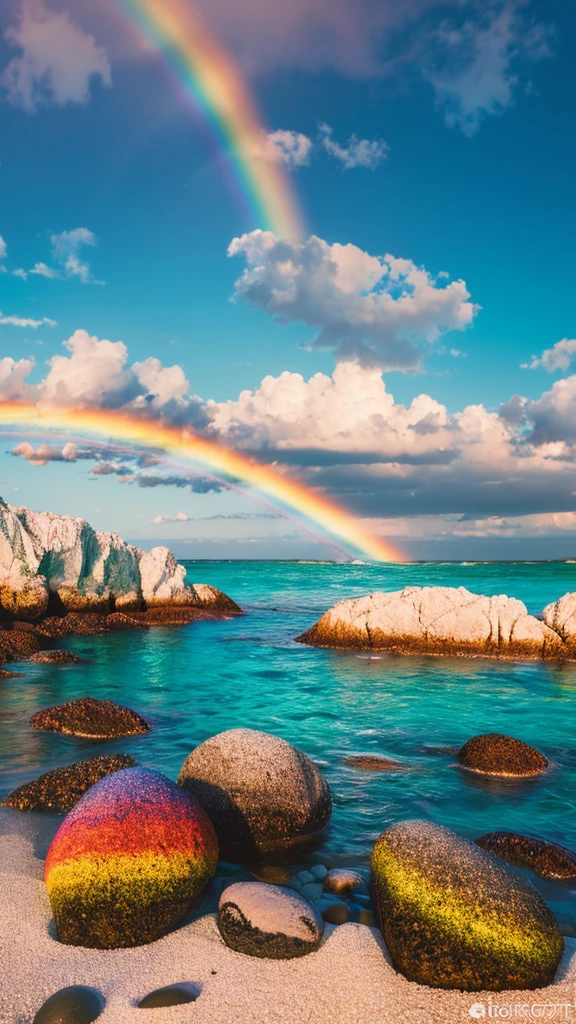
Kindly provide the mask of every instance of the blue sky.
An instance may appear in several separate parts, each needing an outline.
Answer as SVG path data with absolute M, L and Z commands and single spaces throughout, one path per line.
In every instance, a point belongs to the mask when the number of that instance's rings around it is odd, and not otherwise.
M 6 251 L 0 280 L 0 359 L 35 361 L 20 383 L 40 401 L 121 406 L 149 387 L 159 416 L 193 396 L 194 426 L 271 461 L 271 448 L 284 468 L 333 497 L 415 557 L 569 557 L 576 552 L 576 392 L 573 294 L 575 211 L 573 184 L 576 16 L 565 3 L 414 0 L 400 17 L 395 3 L 310 0 L 290 6 L 243 0 L 241 25 L 227 0 L 203 6 L 214 30 L 244 71 L 269 132 L 301 133 L 313 146 L 307 164 L 286 169 L 303 209 L 308 234 L 323 240 L 317 281 L 280 312 L 272 297 L 280 256 L 270 248 L 260 251 L 258 294 L 235 281 L 250 267 L 246 249 L 228 258 L 231 240 L 262 227 L 234 202 L 204 124 L 167 76 L 161 53 L 140 46 L 110 5 L 78 0 L 8 0 L 0 15 L 0 232 Z M 146 541 L 169 538 L 179 552 L 194 555 L 307 557 L 329 551 L 295 525 L 228 489 L 199 493 L 184 485 L 144 486 L 135 473 L 92 473 L 109 458 L 54 461 L 54 452 L 43 467 L 6 453 L 0 469 L 6 500 L 85 515 L 98 526 Z M 463 280 L 468 297 L 438 316 L 415 298 L 412 313 L 422 328 L 398 327 L 398 306 L 377 314 L 369 343 L 351 323 L 367 294 L 388 287 L 374 281 L 362 254 L 408 260 L 427 272 L 433 306 L 443 289 Z M 181 368 L 189 390 L 155 391 L 158 376 L 130 377 L 130 395 L 106 374 L 102 339 L 127 346 L 123 372 L 150 359 Z M 357 281 L 353 305 L 347 289 L 322 290 L 320 278 L 349 243 Z M 82 375 L 96 357 L 102 361 L 102 384 L 92 394 Z M 336 319 L 348 324 L 338 341 L 319 349 L 313 339 L 334 334 Z M 304 239 L 290 255 L 296 267 L 311 256 Z M 89 344 L 61 346 L 79 330 L 96 340 Z M 389 292 L 392 305 L 412 283 L 405 278 Z M 33 327 L 1 322 L 14 317 L 42 323 Z M 69 360 L 57 370 L 45 364 L 56 354 Z M 51 269 L 51 277 L 29 272 L 39 263 Z M 318 372 L 326 376 L 312 389 L 306 382 Z M 246 389 L 257 397 L 237 402 Z

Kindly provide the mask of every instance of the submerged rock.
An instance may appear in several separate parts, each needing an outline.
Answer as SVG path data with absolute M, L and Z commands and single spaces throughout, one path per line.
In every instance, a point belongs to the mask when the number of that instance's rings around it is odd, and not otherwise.
M 95 739 L 105 739 L 144 734 L 150 731 L 150 725 L 141 715 L 129 708 L 120 706 L 111 701 L 92 698 L 80 698 L 35 713 L 30 720 L 30 726 L 37 730 L 57 732 Z
M 94 989 L 79 985 L 75 985 L 60 990 L 52 995 L 42 1006 L 34 1017 L 33 1024 L 93 1024 L 103 1012 L 105 1004 L 103 996 Z
M 37 637 L 32 633 L 20 630 L 13 629 L 11 630 L 0 630 L 0 661 L 23 660 L 40 651 L 40 643 Z
M 334 868 L 329 871 L 324 881 L 324 891 L 338 896 L 347 896 L 355 892 L 364 892 L 366 889 L 366 884 L 362 875 L 352 869 L 340 868 Z
M 381 772 L 390 772 L 407 771 L 411 770 L 411 765 L 378 755 L 352 755 L 343 757 L 343 762 L 347 765 L 366 771 Z
M 193 750 L 184 763 L 177 781 L 203 805 L 215 827 L 223 856 L 229 859 L 245 860 L 257 853 L 288 847 L 306 840 L 325 826 L 331 815 L 331 799 L 328 785 L 317 767 L 303 752 L 274 735 L 249 729 L 232 729 L 210 738 Z
M 59 940 L 67 944 L 108 949 L 150 943 L 164 934 L 186 915 L 192 902 L 214 876 L 218 859 L 218 845 L 211 823 L 199 805 L 178 786 L 159 772 L 141 768 L 129 768 L 114 774 L 95 784 L 66 816 L 49 849 L 45 865 L 45 880 Z
M 541 988 L 552 982 L 563 952 L 563 941 L 550 908 L 530 882 L 513 868 L 447 829 L 425 821 L 407 821 L 392 826 L 378 838 L 372 856 L 373 889 L 381 928 L 395 966 L 409 980 L 434 987 L 461 989 L 467 991 Z
M 478 846 L 515 866 L 527 869 L 542 877 L 555 880 L 571 880 L 576 878 L 576 853 L 554 842 L 531 836 L 505 831 L 495 831 L 484 835 L 475 840 Z
M 64 767 L 55 769 L 43 774 L 31 782 L 26 783 L 14 790 L 2 800 L 2 805 L 22 811 L 42 810 L 65 814 L 76 804 L 88 789 L 103 778 L 115 772 L 136 765 L 136 761 L 130 755 L 118 754 L 117 755 L 101 756 L 88 760 L 80 761 Z
M 276 959 L 290 959 L 306 955 L 319 947 L 324 927 L 322 918 L 314 906 L 293 890 L 260 882 L 238 882 L 226 888 L 220 898 L 218 912 L 218 927 L 227 945 L 238 952 L 257 957 Z
M 77 655 L 69 651 L 54 649 L 56 650 L 46 650 L 40 651 L 30 656 L 28 660 L 33 663 L 48 664 L 60 664 L 65 665 L 81 663 L 82 659 Z
M 383 649 L 405 654 L 418 653 L 518 658 L 559 658 L 576 656 L 576 649 L 565 643 L 564 639 L 547 624 L 530 615 L 522 601 L 502 595 L 489 597 L 472 594 L 464 588 L 436 587 L 406 587 L 401 591 L 390 593 L 377 593 L 357 599 L 341 601 L 323 615 L 313 627 L 296 639 L 300 642 L 320 646 L 359 649 Z
M 458 753 L 458 760 L 462 767 L 483 774 L 498 776 L 528 777 L 540 774 L 548 769 L 550 762 L 542 753 L 524 742 L 502 734 L 490 733 L 474 737 L 465 743 Z

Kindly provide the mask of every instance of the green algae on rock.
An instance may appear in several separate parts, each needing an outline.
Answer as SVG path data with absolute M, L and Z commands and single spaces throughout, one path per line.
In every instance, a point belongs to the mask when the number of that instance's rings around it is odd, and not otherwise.
M 104 755 L 88 760 L 80 761 L 48 772 L 14 790 L 2 800 L 2 805 L 21 811 L 30 811 L 39 810 L 66 813 L 77 803 L 88 789 L 102 779 L 113 773 L 137 765 L 134 759 L 131 755 L 118 754 L 116 755 Z
M 550 762 L 541 752 L 522 741 L 500 733 L 489 733 L 473 737 L 463 745 L 458 754 L 458 760 L 462 767 L 480 773 L 490 775 L 518 777 L 528 777 L 540 774 L 549 768 Z
M 212 821 L 220 843 L 221 855 L 228 859 L 252 860 L 259 854 L 290 847 L 309 840 L 327 824 L 331 813 L 331 798 L 328 784 L 317 767 L 306 754 L 275 735 L 249 729 L 239 728 L 225 731 L 208 739 L 193 750 L 182 766 L 178 782 L 197 799 Z
M 576 853 L 556 843 L 536 837 L 507 831 L 495 831 L 484 835 L 475 840 L 478 846 L 515 866 L 527 869 L 542 877 L 555 880 L 570 880 L 576 878 Z
M 406 821 L 391 826 L 376 841 L 372 857 L 373 888 L 380 925 L 395 967 L 409 980 L 432 987 L 470 991 L 540 988 L 552 982 L 563 952 L 563 940 L 551 911 L 533 885 L 517 871 L 446 828 L 424 821 Z
M 69 701 L 61 705 L 44 709 L 34 714 L 30 719 L 31 728 L 36 730 L 58 732 L 93 739 L 105 739 L 145 734 L 150 731 L 150 725 L 141 715 L 129 708 L 120 706 L 109 700 L 101 700 L 87 697 Z

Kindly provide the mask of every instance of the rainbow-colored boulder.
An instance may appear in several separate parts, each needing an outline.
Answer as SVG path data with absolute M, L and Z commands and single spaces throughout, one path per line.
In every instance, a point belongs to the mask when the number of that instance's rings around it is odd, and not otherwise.
M 210 821 L 197 802 L 177 785 L 156 770 L 129 768 L 115 773 L 93 786 L 65 818 L 49 849 L 45 866 L 45 880 L 59 940 L 67 944 L 101 948 L 127 947 L 153 942 L 185 916 L 192 902 L 214 876 L 218 859 L 218 842 Z

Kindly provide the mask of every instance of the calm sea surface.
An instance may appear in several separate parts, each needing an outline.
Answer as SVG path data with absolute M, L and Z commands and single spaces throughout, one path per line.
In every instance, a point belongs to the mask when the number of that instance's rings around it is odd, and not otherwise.
M 188 562 L 188 581 L 212 583 L 240 603 L 247 615 L 232 621 L 195 623 L 183 628 L 71 638 L 63 645 L 87 659 L 87 664 L 66 667 L 22 664 L 22 678 L 0 680 L 0 785 L 2 794 L 48 769 L 102 753 L 129 752 L 143 765 L 158 768 L 175 779 L 189 750 L 211 735 L 237 725 L 273 732 L 301 748 L 319 764 L 331 785 L 334 802 L 332 821 L 322 849 L 330 863 L 366 866 L 375 837 L 393 821 L 415 817 L 433 820 L 472 838 L 490 830 L 504 828 L 544 835 L 576 849 L 576 666 L 342 653 L 304 647 L 293 640 L 337 600 L 410 585 L 461 585 L 481 594 L 505 593 L 522 599 L 533 614 L 576 585 L 576 565 L 567 563 L 428 564 L 384 567 L 367 565 L 269 562 Z M 455 768 L 455 757 L 428 752 L 426 746 L 459 746 L 471 736 L 488 731 L 504 732 L 538 746 L 557 766 L 541 780 L 519 784 L 484 782 Z M 34 711 L 80 696 L 92 696 L 132 706 L 152 721 L 151 734 L 107 743 L 31 731 L 27 723 Z M 59 819 L 0 809 L 0 832 L 22 831 L 49 839 Z M 343 756 L 362 753 L 384 754 L 405 761 L 413 770 L 398 774 L 369 774 L 343 765 Z M 559 914 L 576 922 L 573 896 L 562 886 L 548 886 L 545 893 Z

